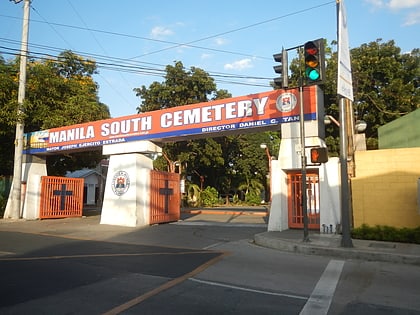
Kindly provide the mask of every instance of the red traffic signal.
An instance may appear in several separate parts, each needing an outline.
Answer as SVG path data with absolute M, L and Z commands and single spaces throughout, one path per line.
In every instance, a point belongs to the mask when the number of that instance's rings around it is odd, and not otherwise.
M 322 39 L 306 42 L 304 46 L 304 51 L 305 71 L 306 85 L 322 84 L 325 78 L 325 63 L 324 40 Z
M 311 162 L 316 164 L 325 163 L 328 161 L 328 151 L 326 147 L 314 147 L 316 148 L 311 148 L 310 152 Z

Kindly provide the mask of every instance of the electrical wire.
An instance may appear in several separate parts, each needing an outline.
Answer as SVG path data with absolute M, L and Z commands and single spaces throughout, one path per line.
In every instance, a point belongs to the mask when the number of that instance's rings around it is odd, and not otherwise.
M 99 46 L 106 53 L 104 49 L 98 41 L 94 34 L 101 33 L 115 36 L 119 36 L 167 44 L 172 46 L 127 59 L 84 53 L 75 51 L 77 54 L 85 58 L 94 58 L 98 68 L 113 71 L 138 74 L 164 77 L 166 73 L 166 66 L 156 64 L 133 61 L 138 58 L 183 46 L 198 49 L 236 55 L 256 58 L 268 60 L 270 58 L 237 52 L 210 48 L 194 45 L 192 44 L 251 28 L 264 24 L 312 10 L 334 3 L 336 1 L 330 1 L 314 6 L 255 23 L 234 29 L 208 36 L 185 43 L 179 43 L 127 34 L 103 30 L 93 29 L 87 26 L 72 4 L 68 1 L 84 25 L 84 27 L 50 22 L 43 18 L 39 12 L 31 4 L 31 8 L 41 17 L 42 21 L 32 19 L 31 22 L 40 23 L 47 23 L 67 45 L 71 46 L 61 34 L 56 30 L 55 26 L 87 31 L 89 31 Z M 269 84 L 264 84 L 236 81 L 232 80 L 260 80 L 271 81 L 272 78 L 249 76 L 237 75 L 208 71 L 209 75 L 217 82 L 228 84 L 269 87 Z M 51 51 L 60 51 L 59 48 L 33 44 L 32 46 Z M 37 55 L 40 60 L 55 58 L 53 55 L 47 54 L 48 58 L 40 57 L 46 53 L 32 52 L 32 54 Z M 141 66 L 138 64 L 146 64 L 158 66 L 160 68 L 154 68 Z M 2 50 L 10 48 L 2 46 Z M 1 15 L 9 18 L 15 18 L 13 17 Z M 11 54 L 7 52 L 2 52 L 5 54 Z

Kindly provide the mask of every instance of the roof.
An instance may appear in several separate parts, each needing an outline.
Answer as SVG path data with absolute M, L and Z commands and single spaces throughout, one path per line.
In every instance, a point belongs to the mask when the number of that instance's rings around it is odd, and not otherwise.
M 67 175 L 66 173 L 65 177 L 74 178 L 85 178 L 90 176 L 91 175 L 95 175 L 100 176 L 100 175 L 97 171 L 90 169 L 80 169 L 82 170 L 78 170 L 71 172 L 67 172 Z

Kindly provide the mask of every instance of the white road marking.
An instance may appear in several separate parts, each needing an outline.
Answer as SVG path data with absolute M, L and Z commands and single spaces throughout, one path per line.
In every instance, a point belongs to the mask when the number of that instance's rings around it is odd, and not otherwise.
M 268 295 L 278 296 L 297 299 L 307 300 L 307 296 L 301 296 L 286 294 L 279 293 L 267 291 L 253 289 L 242 287 L 231 285 L 221 283 L 202 280 L 201 280 L 194 278 L 189 278 L 189 280 L 196 282 L 205 284 L 213 286 L 225 287 L 226 288 L 244 291 Z
M 338 260 L 331 260 L 327 266 L 304 307 L 300 313 L 300 315 L 326 315 L 328 312 L 339 279 L 344 265 L 344 261 Z
M 225 244 L 228 242 L 226 241 L 220 241 L 222 242 L 218 242 L 207 246 L 202 248 L 202 249 L 207 250 L 223 244 Z

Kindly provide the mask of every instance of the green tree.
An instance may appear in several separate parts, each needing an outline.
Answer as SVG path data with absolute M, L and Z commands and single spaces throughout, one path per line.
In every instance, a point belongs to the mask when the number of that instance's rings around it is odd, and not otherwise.
M 420 95 L 419 88 L 420 66 L 419 49 L 417 48 L 408 53 L 402 53 L 400 48 L 396 46 L 393 40 L 387 42 L 377 39 L 377 40 L 350 50 L 351 58 L 354 99 L 353 107 L 356 119 L 361 119 L 367 122 L 366 134 L 368 149 L 377 149 L 378 139 L 377 131 L 379 127 L 408 113 L 420 107 Z M 336 89 L 337 83 L 337 52 L 333 52 L 330 46 L 326 45 L 326 81 L 322 87 L 325 93 L 324 102 L 326 114 L 331 115 L 338 118 L 339 114 L 338 110 Z M 337 153 L 339 146 L 339 130 L 335 125 L 326 126 L 326 140 L 330 152 Z M 296 87 L 303 63 L 296 58 L 291 63 L 292 78 L 291 85 Z M 332 46 L 337 45 L 337 41 L 332 41 Z
M 26 95 L 24 105 L 25 112 L 24 119 L 26 132 L 36 131 L 56 127 L 69 125 L 108 118 L 110 117 L 108 106 L 99 102 L 98 95 L 98 87 L 91 76 L 97 71 L 95 61 L 84 59 L 69 51 L 63 51 L 56 60 L 52 59 L 40 60 L 31 59 L 28 63 L 26 89 Z M 19 59 L 13 60 L 8 63 L 2 59 L 0 66 L 6 71 L 1 71 L 0 96 L 0 125 L 4 131 L 0 133 L 8 147 L 13 148 L 16 117 L 18 81 L 17 82 Z M 55 155 L 47 157 L 47 167 L 50 175 L 61 175 L 68 171 L 74 170 L 83 167 L 90 167 L 96 164 L 101 157 L 100 151 L 73 155 Z M 0 166 L 0 174 L 11 175 L 13 166 L 11 162 Z M 13 152 L 1 150 L 0 159 L 13 161 Z
M 139 113 L 144 112 L 169 108 L 190 104 L 198 103 L 231 96 L 224 90 L 216 90 L 216 85 L 213 80 L 206 72 L 201 69 L 193 67 L 187 71 L 181 62 L 177 61 L 173 66 L 169 64 L 166 68 L 166 74 L 163 82 L 154 82 L 148 87 L 144 86 L 134 89 L 136 95 L 142 99 L 141 105 L 137 109 Z M 155 167 L 162 169 L 167 169 L 166 164 L 176 162 L 181 165 L 184 175 L 190 176 L 193 182 L 201 187 L 201 185 L 217 187 L 221 177 L 224 172 L 224 159 L 222 147 L 220 143 L 214 139 L 203 139 L 166 143 L 162 146 L 165 153 L 165 158 L 159 158 L 155 163 Z M 205 182 L 201 183 L 200 178 L 203 178 Z
M 254 135 L 250 133 L 249 135 L 232 136 L 198 139 L 173 143 L 165 143 L 163 147 L 166 157 L 158 158 L 155 162 L 155 167 L 162 170 L 167 170 L 167 158 L 171 163 L 176 162 L 180 164 L 184 176 L 188 176 L 196 187 L 214 187 L 222 194 L 227 196 L 232 191 L 236 190 L 239 185 L 248 179 L 255 179 L 261 183 L 265 183 L 268 163 L 264 151 L 260 149 L 260 143 L 268 140 L 253 140 Z M 213 79 L 204 71 L 196 67 L 186 70 L 181 62 L 176 62 L 174 66 L 170 65 L 166 66 L 166 74 L 163 82 L 154 82 L 148 87 L 144 86 L 134 89 L 136 95 L 142 99 L 140 106 L 137 108 L 138 112 L 144 112 L 203 102 L 230 97 L 232 96 L 225 90 L 217 90 Z
M 420 92 L 419 88 L 420 68 L 420 50 L 416 49 L 409 53 L 401 53 L 401 49 L 395 45 L 394 41 L 389 41 L 385 43 L 378 39 L 378 40 L 351 50 L 353 76 L 355 97 L 354 108 L 357 113 L 358 118 L 365 120 L 369 126 L 366 131 L 367 143 L 371 149 L 377 148 L 377 140 L 378 136 L 377 131 L 379 127 L 406 114 L 420 107 Z
M 15 63 L 7 63 L 0 55 L 0 141 L 2 144 L 2 148 L 0 152 L 0 175 L 11 175 L 13 170 L 14 140 L 14 128 L 16 121 L 18 81 L 18 68 Z
M 142 101 L 140 106 L 137 109 L 138 113 L 169 108 L 189 104 L 193 104 L 207 101 L 210 99 L 216 99 L 217 95 L 216 86 L 213 79 L 206 72 L 199 68 L 193 67 L 189 70 L 185 70 L 182 62 L 178 61 L 174 66 L 168 65 L 166 69 L 165 81 L 161 83 L 155 81 L 147 88 L 143 85 L 142 87 L 134 89 L 136 96 L 141 97 Z M 224 94 L 224 91 L 219 92 Z

